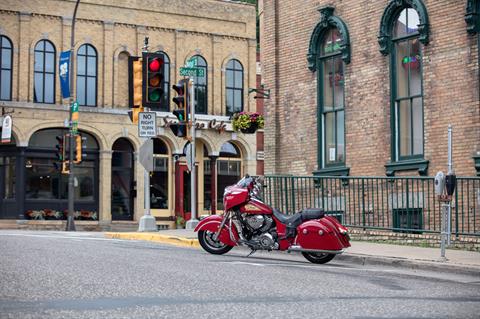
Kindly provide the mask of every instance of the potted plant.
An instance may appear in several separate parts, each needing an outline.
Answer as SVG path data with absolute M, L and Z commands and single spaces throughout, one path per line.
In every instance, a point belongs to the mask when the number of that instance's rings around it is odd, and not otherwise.
M 235 113 L 232 118 L 232 126 L 235 131 L 240 131 L 243 133 L 250 134 L 254 133 L 258 129 L 262 129 L 264 126 L 264 117 L 257 112 L 250 113 L 246 112 L 242 112 L 238 113 Z
M 181 216 L 177 216 L 176 221 L 176 227 L 177 229 L 181 229 L 185 228 L 185 219 Z

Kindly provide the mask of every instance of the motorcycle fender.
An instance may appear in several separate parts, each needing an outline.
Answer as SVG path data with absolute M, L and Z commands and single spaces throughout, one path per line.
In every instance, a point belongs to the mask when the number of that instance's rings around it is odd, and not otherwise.
M 320 250 L 342 250 L 346 247 L 340 238 L 341 234 L 339 233 L 331 222 L 321 220 L 313 220 L 307 221 L 298 226 L 297 229 L 296 245 L 298 245 L 305 249 Z
M 194 231 L 197 232 L 201 230 L 206 231 L 217 232 L 220 225 L 223 219 L 223 216 L 217 215 L 211 215 L 201 220 L 196 227 Z M 230 246 L 237 246 L 236 242 L 232 241 L 230 237 L 229 225 L 225 225 L 221 231 L 218 239 L 223 243 Z M 235 225 L 232 225 L 232 231 L 235 241 L 238 241 L 239 237 Z

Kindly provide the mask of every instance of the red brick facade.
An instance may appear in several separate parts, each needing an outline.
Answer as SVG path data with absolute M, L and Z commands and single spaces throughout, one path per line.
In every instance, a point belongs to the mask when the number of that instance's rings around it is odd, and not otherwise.
M 385 164 L 391 162 L 390 56 L 381 54 L 378 41 L 381 19 L 391 0 L 363 0 L 353 1 L 331 0 L 299 1 L 289 0 L 264 0 L 259 3 L 263 26 L 261 41 L 263 80 L 266 88 L 271 90 L 271 98 L 265 101 L 266 126 L 265 131 L 265 174 L 311 175 L 317 168 L 317 74 L 307 69 L 307 53 L 312 32 L 321 19 L 318 9 L 328 5 L 334 8 L 333 14 L 345 22 L 350 36 L 351 62 L 345 65 L 345 157 L 352 176 L 376 175 L 381 176 L 386 174 Z M 480 153 L 480 128 L 478 34 L 468 35 L 465 19 L 468 0 L 423 0 L 429 19 L 429 44 L 422 46 L 423 51 L 424 159 L 429 161 L 428 176 L 435 175 L 438 170 L 447 171 L 447 128 L 450 123 L 453 127 L 453 162 L 457 175 L 468 176 L 476 175 L 474 157 Z M 418 175 L 418 170 L 401 171 L 398 175 Z

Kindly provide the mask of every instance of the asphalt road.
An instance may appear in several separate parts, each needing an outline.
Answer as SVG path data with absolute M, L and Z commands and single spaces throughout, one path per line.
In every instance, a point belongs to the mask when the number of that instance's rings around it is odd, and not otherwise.
M 214 256 L 197 249 L 188 249 L 148 242 L 105 239 L 101 233 L 0 231 L 0 318 L 218 318 L 478 318 L 480 310 L 480 276 L 469 276 L 402 269 L 356 265 L 334 261 L 326 265 L 315 265 L 308 262 L 300 255 L 278 253 L 274 254 L 258 253 L 245 259 L 246 250 L 235 250 L 224 256 Z

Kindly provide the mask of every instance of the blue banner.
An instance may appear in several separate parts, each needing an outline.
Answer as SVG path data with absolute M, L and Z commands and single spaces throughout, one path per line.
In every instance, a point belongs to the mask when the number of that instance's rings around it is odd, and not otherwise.
M 59 72 L 60 80 L 62 95 L 63 98 L 67 98 L 70 97 L 69 77 L 70 61 L 70 55 L 71 51 L 65 51 L 60 53 Z

